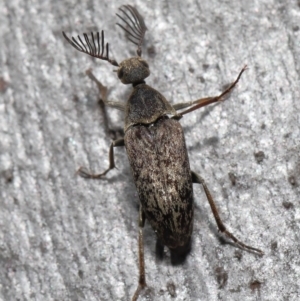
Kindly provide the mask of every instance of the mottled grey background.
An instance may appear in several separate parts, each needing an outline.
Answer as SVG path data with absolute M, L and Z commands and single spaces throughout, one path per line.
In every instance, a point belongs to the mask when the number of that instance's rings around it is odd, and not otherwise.
M 300 208 L 300 128 L 300 1 L 237 1 L 136 1 L 129 3 L 138 7 L 148 26 L 144 53 L 153 73 L 146 82 L 161 91 L 171 102 L 186 101 L 217 94 L 235 78 L 245 63 L 249 66 L 236 89 L 226 102 L 191 113 L 182 119 L 192 168 L 206 179 L 226 225 L 241 240 L 266 252 L 262 259 L 221 240 L 201 186 L 195 186 L 196 210 L 192 252 L 183 265 L 172 267 L 168 251 L 162 263 L 155 257 L 155 236 L 147 223 L 145 230 L 145 251 L 148 291 L 141 300 L 244 300 L 300 300 Z M 110 173 L 106 180 L 91 181 L 78 177 L 75 172 L 80 165 L 100 173 L 108 164 L 107 150 L 111 140 L 103 128 L 103 115 L 97 104 L 97 87 L 85 76 L 85 70 L 91 67 L 102 82 L 111 88 L 110 99 L 125 100 L 131 88 L 119 83 L 111 65 L 76 52 L 62 37 L 61 30 L 73 34 L 104 29 L 114 57 L 119 61 L 134 54 L 135 47 L 126 40 L 122 31 L 115 26 L 117 9 L 123 1 L 37 1 L 3 0 L 0 6 L 0 276 L 0 301 L 31 300 L 43 301 L 112 300 L 130 300 L 137 286 L 138 270 L 137 260 L 138 200 L 124 149 L 116 149 L 116 163 L 119 169 Z M 123 114 L 109 108 L 110 124 L 115 130 L 123 127 Z

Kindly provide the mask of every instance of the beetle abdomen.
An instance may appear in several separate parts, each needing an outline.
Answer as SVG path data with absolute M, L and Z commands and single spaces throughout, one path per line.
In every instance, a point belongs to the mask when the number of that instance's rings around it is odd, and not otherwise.
M 189 243 L 193 225 L 193 195 L 191 174 L 182 127 L 178 121 L 164 116 L 150 125 L 135 125 L 130 127 L 125 134 L 125 145 L 136 185 L 143 210 L 147 218 L 157 235 L 160 242 L 172 249 L 182 247 Z

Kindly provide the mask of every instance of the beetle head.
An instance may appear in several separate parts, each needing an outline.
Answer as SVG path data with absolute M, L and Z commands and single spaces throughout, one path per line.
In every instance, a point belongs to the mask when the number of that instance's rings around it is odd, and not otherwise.
M 149 66 L 147 62 L 140 57 L 132 57 L 121 62 L 117 71 L 118 78 L 120 79 L 123 84 L 137 84 L 144 81 L 144 79 L 148 77 L 150 74 Z
M 83 34 L 84 41 L 79 35 L 77 41 L 73 36 L 70 40 L 63 31 L 63 35 L 68 42 L 77 50 L 99 59 L 108 61 L 111 64 L 118 67 L 117 74 L 122 83 L 135 85 L 144 81 L 144 79 L 148 77 L 150 73 L 149 67 L 147 62 L 141 58 L 142 51 L 141 48 L 146 30 L 147 30 L 143 17 L 139 13 L 133 6 L 129 5 L 120 6 L 120 10 L 124 15 L 116 14 L 122 22 L 116 24 L 124 30 L 129 41 L 130 41 L 137 46 L 137 57 L 130 58 L 123 61 L 119 64 L 114 59 L 110 59 L 109 54 L 109 44 L 104 42 L 104 32 L 101 30 L 101 36 L 99 32 L 95 35 L 91 32 L 91 40 L 86 33 Z
M 141 58 L 142 50 L 141 48 L 146 30 L 147 30 L 143 17 L 139 13 L 133 6 L 129 5 L 125 5 L 120 7 L 120 11 L 124 14 L 116 14 L 123 23 L 117 23 L 118 26 L 122 28 L 125 32 L 128 40 L 137 46 L 137 57 L 133 57 L 125 60 L 120 63 L 117 72 L 119 78 L 123 84 L 132 84 L 134 85 L 143 82 L 150 74 L 149 66 L 147 62 Z

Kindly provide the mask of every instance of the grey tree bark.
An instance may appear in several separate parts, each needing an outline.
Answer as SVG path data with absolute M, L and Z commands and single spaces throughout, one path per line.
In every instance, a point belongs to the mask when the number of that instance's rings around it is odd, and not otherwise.
M 171 266 L 168 250 L 162 262 L 155 256 L 155 235 L 147 222 L 145 230 L 145 254 L 148 289 L 139 300 L 244 300 L 300 300 L 300 228 L 299 224 L 300 174 L 300 5 L 299 1 L 236 1 L 134 1 L 129 4 L 136 6 L 144 17 L 148 28 L 143 54 L 153 72 L 147 82 L 162 93 L 172 103 L 216 95 L 235 78 L 245 63 L 249 66 L 235 90 L 225 102 L 194 112 L 182 118 L 192 169 L 204 177 L 214 197 L 224 222 L 231 231 L 245 243 L 264 250 L 265 256 L 261 258 L 243 251 L 221 239 L 201 187 L 195 186 L 196 209 L 192 251 L 183 265 Z M 117 1 L 63 1 L 59 2 L 4 0 L 0 7 L 0 292 L 0 301 L 47 300 L 130 300 L 137 286 L 138 272 L 137 244 L 138 224 L 138 197 L 133 183 L 125 150 L 115 150 L 117 169 L 111 172 L 105 180 L 92 181 L 77 177 L 76 170 L 82 165 L 95 172 L 102 172 L 108 165 L 108 149 L 111 139 L 104 130 L 102 112 L 98 105 L 98 90 L 85 74 L 85 69 L 92 68 L 99 80 L 110 88 L 109 99 L 126 100 L 131 88 L 120 84 L 112 66 L 75 51 L 63 38 L 61 30 L 73 35 L 104 29 L 113 55 L 118 61 L 134 55 L 135 47 L 125 39 L 123 32 L 115 26 L 117 9 L 125 2 Z M 117 111 L 108 109 L 112 129 L 122 129 L 124 117 Z

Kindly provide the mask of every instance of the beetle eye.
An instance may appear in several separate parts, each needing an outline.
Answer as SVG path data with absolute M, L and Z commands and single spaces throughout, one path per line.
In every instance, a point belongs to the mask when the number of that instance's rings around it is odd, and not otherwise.
M 141 64 L 145 66 L 145 67 L 149 69 L 149 66 L 147 62 L 143 60 L 139 61 L 141 62 Z
M 119 68 L 121 69 L 118 69 L 117 74 L 119 79 L 121 79 L 123 77 L 124 73 L 123 68 Z

